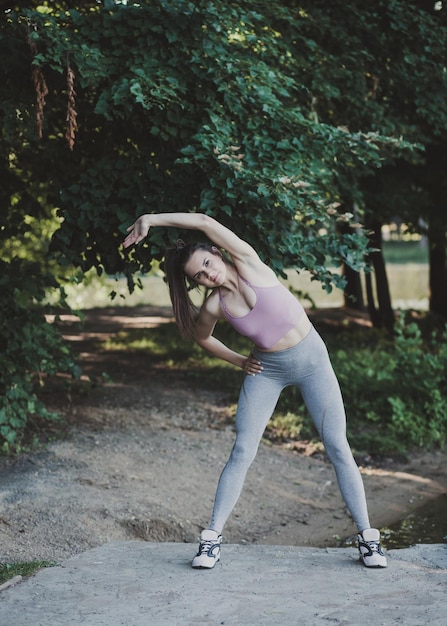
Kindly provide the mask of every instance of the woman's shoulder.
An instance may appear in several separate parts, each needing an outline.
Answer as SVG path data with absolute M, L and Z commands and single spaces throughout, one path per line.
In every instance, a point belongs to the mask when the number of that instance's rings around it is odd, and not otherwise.
M 201 307 L 201 312 L 205 313 L 216 318 L 222 317 L 221 310 L 219 294 L 217 287 L 207 296 L 204 302 Z

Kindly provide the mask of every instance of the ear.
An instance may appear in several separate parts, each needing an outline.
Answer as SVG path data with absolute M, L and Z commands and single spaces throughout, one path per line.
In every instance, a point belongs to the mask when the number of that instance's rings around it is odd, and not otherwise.
M 218 256 L 222 258 L 223 256 L 221 252 L 216 246 L 212 246 L 211 249 L 213 254 Z

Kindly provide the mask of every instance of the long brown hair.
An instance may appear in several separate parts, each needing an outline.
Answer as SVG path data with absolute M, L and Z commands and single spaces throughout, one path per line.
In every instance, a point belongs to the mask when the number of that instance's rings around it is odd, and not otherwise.
M 219 254 L 216 248 L 210 244 L 206 243 L 197 243 L 187 244 L 181 240 L 177 240 L 175 248 L 167 250 L 165 257 L 164 270 L 166 274 L 174 314 L 177 325 L 182 335 L 192 338 L 194 337 L 194 327 L 198 312 L 198 308 L 194 304 L 191 299 L 189 293 L 194 282 L 186 276 L 184 269 L 192 254 L 198 250 L 206 251 L 212 254 Z

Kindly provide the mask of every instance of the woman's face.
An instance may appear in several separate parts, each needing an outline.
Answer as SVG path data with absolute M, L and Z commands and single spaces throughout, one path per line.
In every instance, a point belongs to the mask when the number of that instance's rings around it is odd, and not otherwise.
M 185 265 L 185 274 L 198 284 L 209 288 L 213 288 L 222 285 L 226 275 L 226 264 L 216 247 L 215 252 L 203 250 L 196 250 L 191 256 Z

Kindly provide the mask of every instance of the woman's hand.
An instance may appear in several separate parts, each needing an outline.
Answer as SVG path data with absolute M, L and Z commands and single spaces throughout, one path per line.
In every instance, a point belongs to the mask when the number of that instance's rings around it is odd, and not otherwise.
M 122 244 L 126 248 L 130 246 L 138 243 L 144 239 L 148 234 L 149 230 L 151 226 L 151 214 L 144 214 L 137 219 L 127 230 L 129 233 Z
M 253 376 L 263 371 L 263 367 L 261 362 L 256 359 L 251 352 L 243 364 L 243 370 L 249 375 Z

